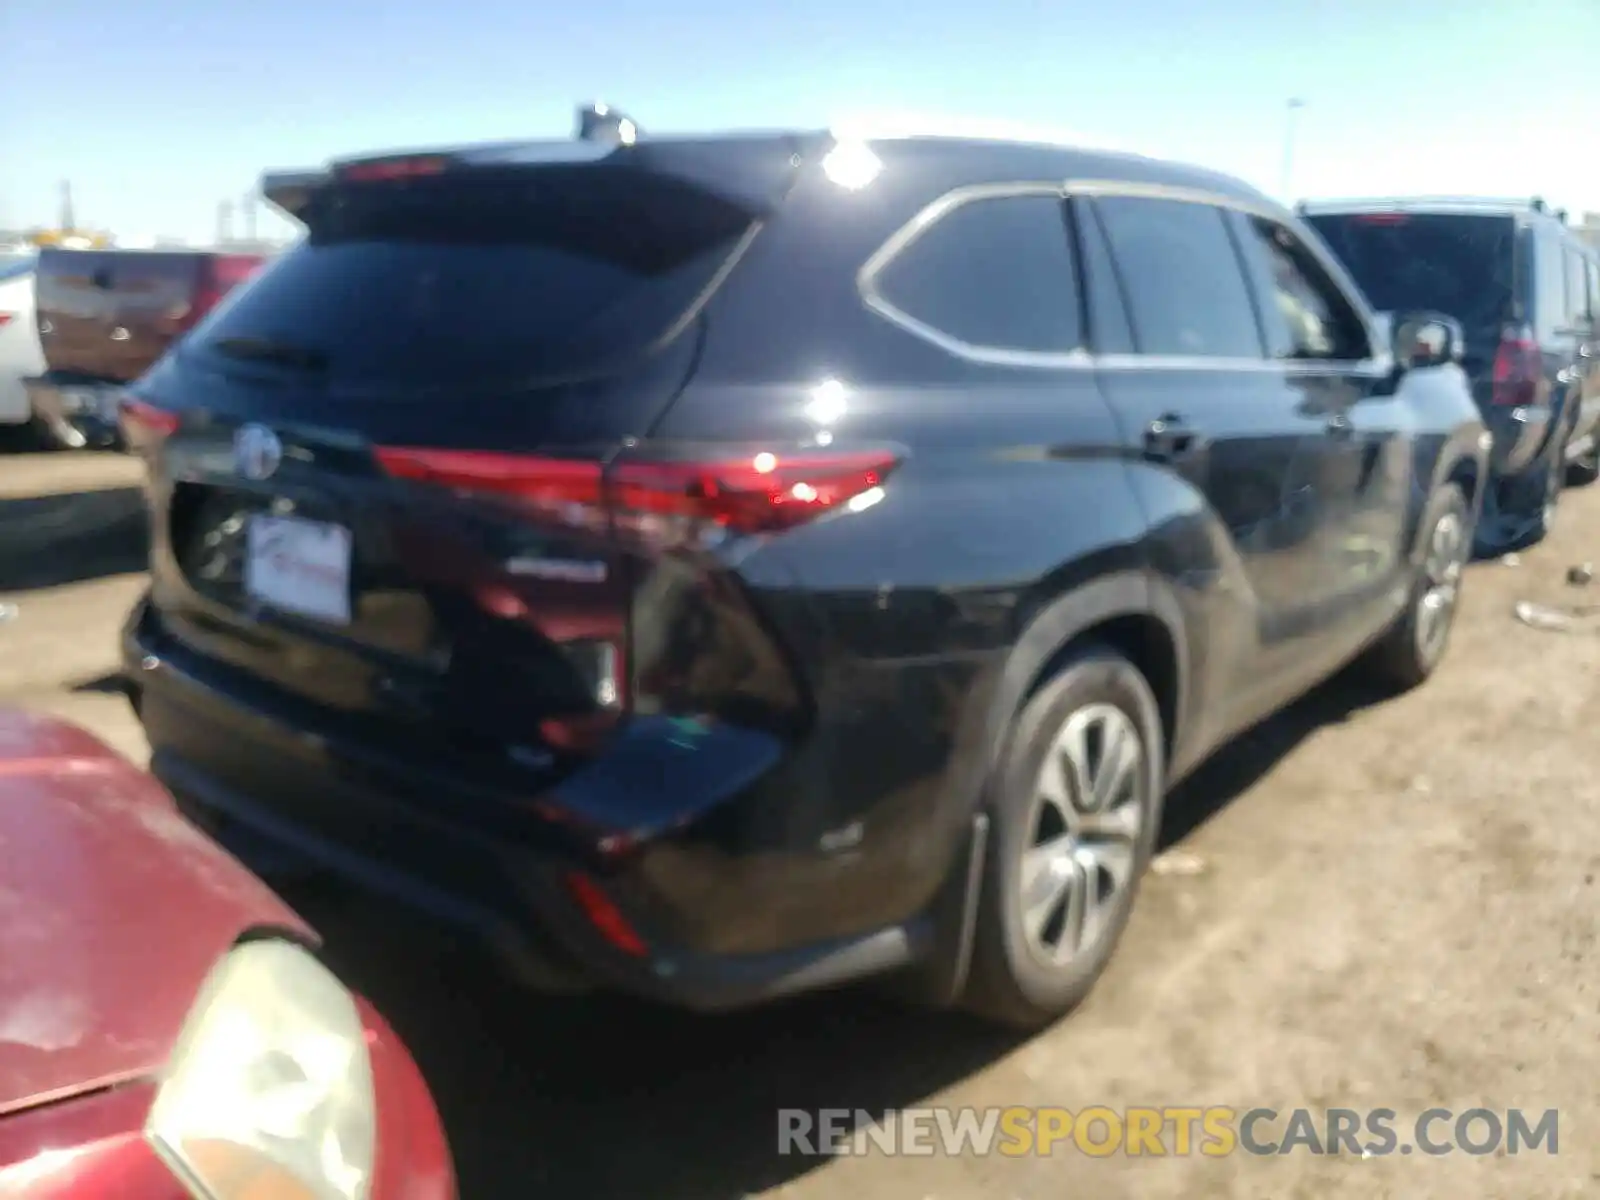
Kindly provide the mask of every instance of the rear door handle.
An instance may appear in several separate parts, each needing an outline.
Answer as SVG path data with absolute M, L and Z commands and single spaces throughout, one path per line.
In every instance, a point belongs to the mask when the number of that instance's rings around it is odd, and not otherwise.
M 1178 414 L 1164 414 L 1148 424 L 1144 436 L 1144 455 L 1148 460 L 1158 462 L 1175 462 L 1190 456 L 1200 447 L 1201 440 Z
M 1354 433 L 1353 426 L 1348 416 L 1342 413 L 1336 413 L 1328 416 L 1325 427 L 1326 431 L 1329 435 L 1340 438 L 1348 438 Z

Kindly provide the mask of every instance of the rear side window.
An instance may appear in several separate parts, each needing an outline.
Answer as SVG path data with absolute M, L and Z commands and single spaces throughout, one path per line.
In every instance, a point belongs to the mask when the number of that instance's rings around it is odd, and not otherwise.
M 1127 299 L 1134 336 L 1140 354 L 1153 355 L 1246 358 L 1262 358 L 1263 348 L 1247 283 L 1222 211 L 1210 205 L 1175 200 L 1109 196 L 1095 201 Z
M 1561 242 L 1552 229 L 1540 225 L 1535 231 L 1533 239 L 1535 246 L 1535 273 L 1533 294 L 1535 298 L 1534 325 L 1541 338 L 1555 335 L 1569 324 L 1566 271 Z
M 1309 215 L 1307 219 L 1341 261 L 1376 311 L 1394 313 L 1419 310 L 1433 310 L 1457 319 L 1469 333 L 1492 330 L 1497 339 L 1500 326 L 1511 317 L 1515 299 L 1516 222 L 1506 215 L 1386 212 Z
M 874 274 L 869 290 L 923 334 L 943 335 L 973 349 L 1046 353 L 1069 352 L 1081 345 L 1081 316 L 1063 200 L 1043 194 L 1007 196 L 968 201 L 949 210 L 924 229 Z
M 295 362 L 315 364 L 330 380 L 402 391 L 414 388 L 514 386 L 546 376 L 599 367 L 651 344 L 693 304 L 750 225 L 749 216 L 726 202 L 658 176 L 593 168 L 490 173 L 338 187 L 316 200 L 304 216 L 310 235 L 271 263 L 193 334 L 190 345 L 226 356 L 240 342 L 287 347 Z
M 1569 323 L 1574 329 L 1586 326 L 1589 320 L 1589 305 L 1587 291 L 1587 264 L 1585 258 L 1574 248 L 1569 247 L 1566 252 L 1567 278 L 1567 295 Z

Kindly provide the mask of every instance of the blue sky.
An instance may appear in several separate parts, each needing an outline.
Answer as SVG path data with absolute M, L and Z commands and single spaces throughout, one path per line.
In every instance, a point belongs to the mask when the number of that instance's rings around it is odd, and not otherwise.
M 58 180 L 71 179 L 80 223 L 141 235 L 209 236 L 219 200 L 246 192 L 262 168 L 317 164 L 329 155 L 434 142 L 567 134 L 576 102 L 601 97 L 629 111 L 647 131 L 729 126 L 817 125 L 857 112 L 1024 120 L 1222 168 L 1278 194 L 1283 174 L 1287 98 L 1303 95 L 1291 184 L 1297 196 L 1441 192 L 1547 196 L 1556 206 L 1600 210 L 1600 0 L 1110 0 L 1088 5 L 1075 0 L 816 0 L 806 5 L 720 0 L 621 0 L 552 4 L 547 0 L 274 1 L 244 5 L 221 0 L 4 0 L 0 5 L 0 226 L 55 221 Z

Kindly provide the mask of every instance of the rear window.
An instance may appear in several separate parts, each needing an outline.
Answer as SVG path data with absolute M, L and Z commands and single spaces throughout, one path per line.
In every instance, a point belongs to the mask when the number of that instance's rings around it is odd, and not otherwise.
M 445 385 L 512 386 L 597 367 L 652 344 L 686 313 L 750 225 L 751 217 L 734 205 L 664 178 L 622 168 L 585 168 L 349 185 L 329 190 L 303 214 L 309 236 L 270 264 L 195 330 L 189 347 L 229 358 L 240 344 L 286 348 L 280 361 L 311 367 L 330 380 L 404 390 Z
M 1386 312 L 1431 309 L 1456 318 L 1470 331 L 1496 327 L 1510 317 L 1515 289 L 1516 224 L 1510 217 L 1496 216 L 1381 212 L 1377 213 L 1312 215 L 1307 219 L 1338 256 L 1376 310 Z

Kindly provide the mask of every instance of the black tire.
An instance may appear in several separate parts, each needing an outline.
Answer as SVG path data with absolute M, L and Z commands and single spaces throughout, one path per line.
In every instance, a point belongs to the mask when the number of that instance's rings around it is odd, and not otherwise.
M 35 439 L 38 449 L 46 451 L 63 451 L 86 448 L 87 440 L 81 433 L 67 425 L 36 418 L 32 424 Z
M 1567 474 L 1565 458 L 1558 447 L 1552 450 L 1552 458 L 1545 481 L 1542 504 L 1538 512 L 1537 521 L 1534 532 L 1534 541 L 1542 540 L 1553 528 Z
M 1014 719 L 988 802 L 991 826 L 983 872 L 965 1007 L 985 1018 L 1026 1029 L 1038 1029 L 1070 1011 L 1085 998 L 1104 969 L 1122 933 L 1159 832 L 1165 773 L 1163 727 L 1157 702 L 1144 676 L 1125 658 L 1106 647 L 1087 644 L 1073 651 L 1057 673 L 1032 696 Z M 1143 821 L 1131 843 L 1129 877 L 1103 911 L 1102 932 L 1087 949 L 1064 964 L 1046 963 L 1037 956 L 1023 927 L 1021 880 L 1024 854 L 1035 838 L 1037 779 L 1057 737 L 1072 718 L 1107 712 L 1101 705 L 1118 711 L 1137 740 L 1140 758 L 1128 773 L 1133 789 L 1116 811 L 1138 814 Z
M 1566 483 L 1570 486 L 1588 486 L 1600 478 L 1600 442 L 1590 451 L 1569 463 L 1566 470 Z M 1600 438 L 1600 430 L 1595 435 Z
M 1419 527 L 1419 561 L 1404 610 L 1389 629 L 1366 653 L 1363 664 L 1374 679 L 1393 690 L 1402 692 L 1420 685 L 1434 673 L 1447 649 L 1459 601 L 1460 583 L 1473 536 L 1470 506 L 1459 486 L 1447 482 L 1430 498 Z M 1448 585 L 1452 588 L 1445 606 L 1442 635 L 1424 637 L 1428 610 L 1438 604 L 1436 588 Z M 1433 550 L 1447 521 L 1456 521 L 1459 542 L 1453 561 L 1437 561 Z

